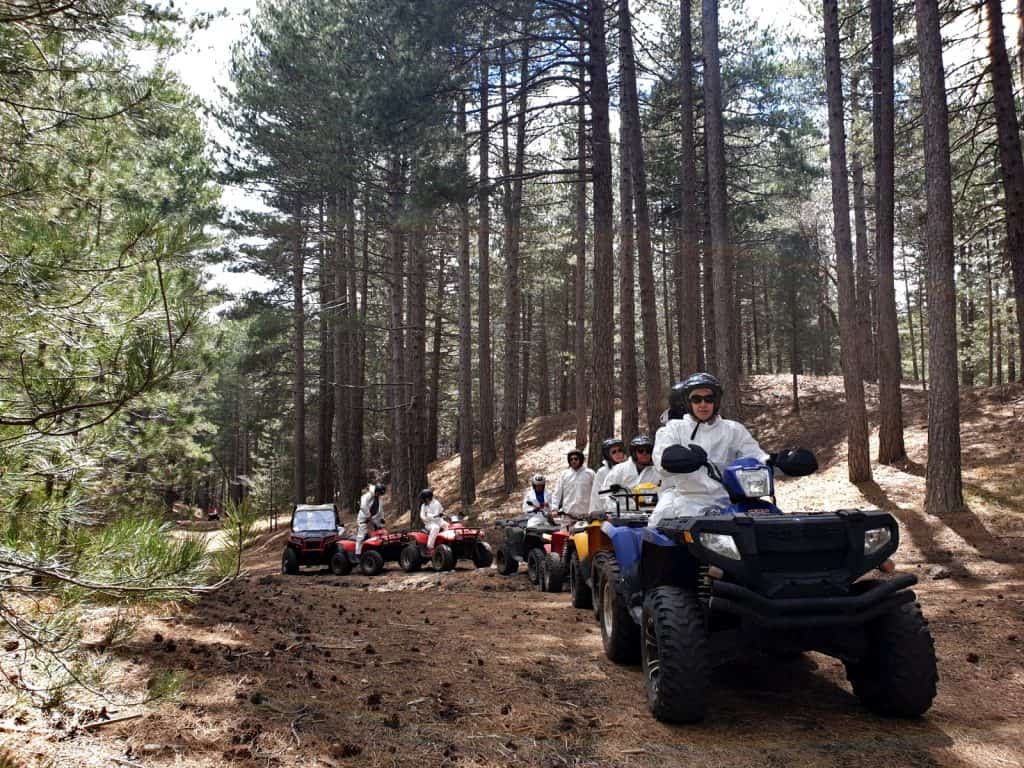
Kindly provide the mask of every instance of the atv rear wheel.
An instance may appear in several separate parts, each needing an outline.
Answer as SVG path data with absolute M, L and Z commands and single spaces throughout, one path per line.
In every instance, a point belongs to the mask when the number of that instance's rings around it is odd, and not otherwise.
M 545 554 L 543 550 L 535 547 L 529 551 L 527 558 L 527 571 L 529 582 L 537 586 L 539 583 L 541 560 Z
M 496 567 L 499 573 L 507 576 L 515 574 L 518 570 L 519 566 L 518 562 L 508 549 L 506 545 L 500 545 L 495 555 L 495 561 Z
M 846 662 L 846 672 L 855 694 L 870 710 L 887 717 L 918 717 L 929 709 L 935 696 L 938 676 L 933 640 L 918 603 L 914 601 L 897 606 L 868 625 L 868 650 L 866 658 L 858 662 Z
M 698 722 L 705 717 L 707 694 L 710 682 L 710 665 L 707 638 L 701 609 L 694 594 L 675 586 L 661 586 L 653 589 L 645 598 L 642 615 L 642 659 L 649 708 L 657 720 L 684 724 Z
M 630 613 L 625 598 L 618 587 L 620 571 L 616 558 L 609 558 L 603 568 L 601 599 L 602 604 L 600 624 L 603 646 L 608 659 L 619 664 L 636 664 L 640 659 L 640 635 L 639 630 Z
M 485 568 L 490 567 L 494 559 L 494 555 L 489 544 L 483 541 L 479 541 L 474 544 L 472 551 L 472 559 L 473 563 L 476 568 Z
M 344 551 L 339 549 L 332 556 L 330 563 L 331 572 L 335 575 L 340 576 L 346 576 L 352 571 L 352 564 L 347 555 Z
M 601 551 L 594 554 L 591 561 L 591 587 L 593 599 L 592 604 L 593 614 L 596 621 L 600 622 L 602 603 L 602 591 L 601 580 L 604 566 L 611 555 L 606 551 Z
M 362 573 L 368 576 L 374 576 L 380 574 L 384 567 L 384 560 L 382 555 L 374 549 L 365 550 L 361 553 L 359 561 L 360 569 Z
M 399 563 L 401 567 L 405 572 L 409 573 L 417 571 L 422 567 L 423 557 L 418 545 L 415 543 L 409 543 L 401 551 L 399 557 Z
M 592 594 L 590 588 L 586 583 L 581 572 L 581 564 L 577 553 L 573 551 L 570 557 L 569 570 L 569 587 L 572 598 L 572 606 L 576 608 L 580 608 L 584 609 L 592 607 Z
M 281 572 L 290 575 L 297 574 L 299 570 L 299 561 L 297 552 L 291 546 L 287 546 L 284 550 L 282 555 Z
M 456 560 L 454 553 L 450 546 L 446 544 L 438 544 L 435 548 L 432 557 L 432 564 L 435 570 L 440 571 L 449 571 L 454 569 Z
M 561 556 L 557 553 L 549 553 L 541 562 L 541 590 L 545 592 L 558 593 L 562 592 L 562 587 L 565 575 L 564 563 Z

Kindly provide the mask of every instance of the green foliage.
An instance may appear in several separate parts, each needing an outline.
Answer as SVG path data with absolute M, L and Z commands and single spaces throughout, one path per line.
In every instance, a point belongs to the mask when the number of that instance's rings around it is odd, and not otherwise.
M 241 569 L 241 554 L 245 546 L 251 543 L 257 533 L 257 511 L 249 497 L 239 503 L 230 502 L 223 516 L 222 528 L 224 535 L 223 546 L 214 553 L 214 571 L 223 578 L 237 575 Z

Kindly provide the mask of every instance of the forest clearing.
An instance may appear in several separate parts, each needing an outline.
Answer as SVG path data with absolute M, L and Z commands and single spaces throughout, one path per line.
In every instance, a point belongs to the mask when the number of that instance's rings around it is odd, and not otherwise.
M 145 619 L 132 641 L 117 653 L 129 679 L 145 679 L 159 669 L 184 670 L 187 678 L 176 701 L 109 713 L 142 717 L 104 726 L 93 708 L 44 721 L 30 720 L 2 740 L 36 766 L 349 766 L 644 766 L 664 760 L 694 766 L 948 766 L 1010 768 L 1024 760 L 1020 720 L 1024 715 L 1024 506 L 1020 499 L 1020 430 L 1024 425 L 1024 388 L 977 389 L 965 406 L 965 477 L 969 490 L 970 511 L 954 521 L 940 521 L 921 512 L 924 417 L 921 393 L 907 389 L 909 461 L 858 489 L 843 478 L 841 389 L 837 380 L 803 380 L 804 414 L 770 419 L 786 396 L 786 381 L 757 376 L 744 402 L 755 414 L 750 426 L 763 441 L 812 444 L 824 459 L 821 474 L 784 483 L 779 504 L 790 510 L 840 505 L 881 506 L 896 511 L 905 537 L 896 557 L 898 570 L 919 575 L 918 592 L 936 642 L 940 674 L 938 698 L 925 718 L 890 721 L 870 714 L 852 697 L 840 662 L 814 653 L 792 663 L 759 657 L 718 670 L 709 718 L 700 725 L 674 726 L 657 723 L 645 708 L 641 671 L 605 660 L 591 612 L 570 608 L 569 596 L 538 593 L 522 572 L 510 578 L 463 564 L 454 572 L 405 574 L 393 564 L 379 577 L 333 577 L 326 569 L 286 577 L 278 571 L 283 532 L 268 534 L 246 552 L 244 577 L 191 607 L 165 608 Z M 571 439 L 571 418 L 552 416 L 529 422 L 520 437 L 524 460 L 532 469 L 554 469 Z M 480 523 L 515 513 L 518 499 L 496 496 Z M 440 490 L 458 483 L 450 461 L 432 468 L 431 479 Z

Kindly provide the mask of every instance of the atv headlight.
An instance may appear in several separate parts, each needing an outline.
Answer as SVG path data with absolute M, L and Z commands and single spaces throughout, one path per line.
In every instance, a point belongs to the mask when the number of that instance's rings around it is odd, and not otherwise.
M 699 537 L 701 545 L 706 549 L 714 553 L 727 558 L 735 560 L 740 560 L 741 556 L 734 539 L 731 535 L 718 533 L 706 532 L 702 532 Z
M 746 498 L 760 498 L 772 495 L 772 479 L 770 470 L 766 467 L 740 470 L 736 472 L 736 478 Z
M 883 527 L 867 530 L 864 532 L 864 555 L 866 556 L 875 554 L 891 541 L 892 537 L 891 531 L 889 527 Z

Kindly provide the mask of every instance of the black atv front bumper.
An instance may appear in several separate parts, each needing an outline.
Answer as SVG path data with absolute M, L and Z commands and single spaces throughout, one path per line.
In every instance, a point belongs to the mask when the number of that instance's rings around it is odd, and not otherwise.
M 853 627 L 862 625 L 902 604 L 916 600 L 915 593 L 906 588 L 917 584 L 917 577 L 911 574 L 901 574 L 890 580 L 877 583 L 862 593 L 846 596 L 779 598 L 770 599 L 738 584 L 717 580 L 712 583 L 710 610 L 734 615 L 766 629 L 779 630 L 792 630 L 834 627 Z

